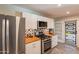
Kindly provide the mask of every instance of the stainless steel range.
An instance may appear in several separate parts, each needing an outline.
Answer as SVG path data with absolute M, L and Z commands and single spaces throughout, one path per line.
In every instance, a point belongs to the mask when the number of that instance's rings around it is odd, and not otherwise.
M 46 39 L 42 40 L 42 53 L 46 53 L 47 51 L 51 49 L 51 39 L 49 38 L 50 39 Z

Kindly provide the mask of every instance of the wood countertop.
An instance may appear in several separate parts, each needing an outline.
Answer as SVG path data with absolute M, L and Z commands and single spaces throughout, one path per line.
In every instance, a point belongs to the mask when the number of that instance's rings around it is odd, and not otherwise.
M 25 36 L 24 40 L 25 44 L 28 44 L 36 41 L 41 40 L 41 39 L 35 36 L 31 37 L 29 37 Z M 44 34 L 51 37 L 55 35 L 53 34 L 49 34 L 49 32 L 45 32 Z
M 49 34 L 49 32 L 44 32 L 44 34 L 51 37 L 55 35 L 53 34 L 55 33 Z
M 32 37 L 25 37 L 24 42 L 25 40 L 25 44 L 27 44 L 37 41 L 42 39 L 39 38 L 34 36 Z

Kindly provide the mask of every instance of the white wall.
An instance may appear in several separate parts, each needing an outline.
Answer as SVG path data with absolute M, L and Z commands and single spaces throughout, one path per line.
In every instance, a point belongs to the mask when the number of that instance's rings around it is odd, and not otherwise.
M 77 29 L 77 33 L 76 42 L 76 46 L 79 47 L 79 16 L 75 16 L 71 17 L 67 17 L 56 20 L 56 22 L 61 22 L 62 26 L 62 35 L 61 35 L 62 37 L 61 42 L 62 40 L 64 44 L 65 42 L 65 22 L 68 21 L 76 20 L 77 24 L 76 29 Z

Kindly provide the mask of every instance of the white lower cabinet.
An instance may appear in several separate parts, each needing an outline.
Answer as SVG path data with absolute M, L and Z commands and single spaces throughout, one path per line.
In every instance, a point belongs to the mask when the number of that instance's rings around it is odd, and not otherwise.
M 40 41 L 36 41 L 32 43 L 30 43 L 25 45 L 26 53 L 27 54 L 40 54 L 41 52 L 41 41 L 39 40 Z
M 56 35 L 52 37 L 52 48 L 56 46 L 58 43 L 58 36 Z

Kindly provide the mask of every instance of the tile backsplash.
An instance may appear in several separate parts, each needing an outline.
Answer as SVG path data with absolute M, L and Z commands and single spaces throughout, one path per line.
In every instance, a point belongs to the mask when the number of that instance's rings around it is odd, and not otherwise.
M 26 29 L 26 30 L 25 34 L 28 35 L 33 36 L 34 34 L 34 29 Z
M 31 29 L 26 29 L 26 33 L 25 31 L 26 36 L 33 36 L 37 34 L 39 34 L 39 32 L 42 32 L 49 31 L 49 29 L 43 28 L 33 29 L 29 28 Z

